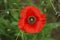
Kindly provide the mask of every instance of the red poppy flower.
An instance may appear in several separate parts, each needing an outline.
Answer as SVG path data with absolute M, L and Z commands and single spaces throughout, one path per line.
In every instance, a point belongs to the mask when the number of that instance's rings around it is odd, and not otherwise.
M 45 23 L 46 23 L 46 18 L 44 14 L 42 14 L 38 8 L 34 6 L 28 6 L 24 7 L 21 11 L 20 18 L 18 22 L 18 28 L 26 32 L 31 33 L 36 33 L 40 32 L 43 28 Z

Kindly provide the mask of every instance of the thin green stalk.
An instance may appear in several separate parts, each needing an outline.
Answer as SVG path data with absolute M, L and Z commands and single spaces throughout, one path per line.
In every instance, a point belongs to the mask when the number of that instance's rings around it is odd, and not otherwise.
M 22 40 L 24 40 L 24 32 L 23 31 L 19 31 L 19 33 L 17 35 L 16 40 L 18 40 L 18 38 L 21 32 L 21 34 Z
M 22 40 L 24 40 L 24 33 L 25 32 L 21 31 L 22 35 L 21 34 Z
M 53 2 L 52 4 L 52 0 L 50 0 L 50 2 L 52 6 L 54 11 L 57 13 L 56 8 L 55 9 Z
M 20 32 L 19 32 L 16 38 L 16 40 L 18 40 L 18 39 Z
M 7 1 L 8 0 L 4 0 L 5 10 L 7 10 L 7 3 L 8 5 Z

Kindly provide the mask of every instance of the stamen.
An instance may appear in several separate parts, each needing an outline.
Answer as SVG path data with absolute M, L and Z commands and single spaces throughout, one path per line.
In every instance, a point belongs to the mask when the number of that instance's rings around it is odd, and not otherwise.
M 28 23 L 30 24 L 34 24 L 36 21 L 36 17 L 32 16 L 29 16 L 28 19 Z

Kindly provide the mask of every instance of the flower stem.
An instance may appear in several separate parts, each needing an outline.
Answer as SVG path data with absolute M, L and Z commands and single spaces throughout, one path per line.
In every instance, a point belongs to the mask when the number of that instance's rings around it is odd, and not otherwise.
M 16 40 L 18 40 L 19 34 L 21 33 L 22 40 L 24 40 L 24 32 L 23 31 L 19 31 L 18 36 L 17 34 Z
M 24 32 L 21 31 L 22 35 L 21 34 L 22 40 L 24 40 Z
M 20 32 L 19 32 L 16 38 L 16 40 L 18 40 L 18 39 Z

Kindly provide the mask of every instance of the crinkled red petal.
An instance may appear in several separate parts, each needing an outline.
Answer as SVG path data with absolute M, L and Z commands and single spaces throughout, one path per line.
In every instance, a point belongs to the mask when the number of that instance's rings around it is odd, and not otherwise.
M 43 29 L 44 25 L 46 22 L 46 16 L 43 14 L 41 14 L 40 10 L 37 8 L 33 6 L 28 6 L 24 8 L 23 8 L 20 15 L 21 17 L 22 18 L 18 21 L 18 25 L 19 29 L 26 31 L 24 32 L 33 33 L 37 33 Z M 32 24 L 28 24 L 27 19 L 29 16 L 35 16 L 37 20 L 36 19 L 36 23 L 31 25 Z

